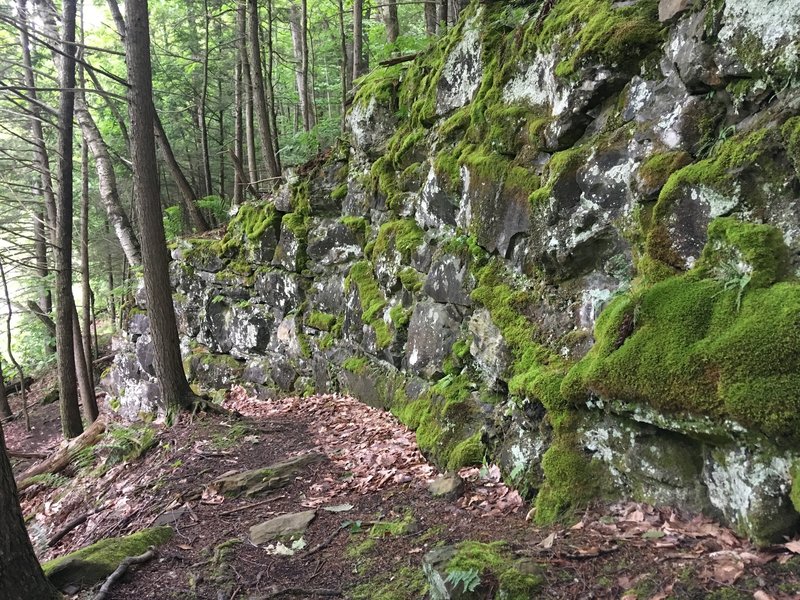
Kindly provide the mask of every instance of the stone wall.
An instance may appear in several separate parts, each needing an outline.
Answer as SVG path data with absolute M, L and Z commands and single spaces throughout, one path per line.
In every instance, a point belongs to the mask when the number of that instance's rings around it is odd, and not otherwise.
M 391 411 L 416 431 L 421 449 L 442 466 L 454 468 L 488 459 L 500 463 L 506 477 L 536 501 L 536 519 L 549 522 L 594 497 L 629 497 L 711 513 L 761 543 L 776 539 L 800 524 L 790 490 L 800 440 L 800 288 L 796 282 L 800 261 L 800 95 L 797 90 L 800 1 L 562 0 L 553 2 L 474 2 L 449 34 L 410 63 L 376 70 L 361 83 L 348 116 L 348 141 L 297 172 L 270 198 L 240 207 L 222 240 L 182 239 L 173 250 L 173 274 L 188 374 L 205 390 L 223 390 L 237 382 L 261 397 L 339 390 Z M 158 407 L 145 314 L 136 316 L 122 344 L 111 379 L 122 411 L 130 417 Z

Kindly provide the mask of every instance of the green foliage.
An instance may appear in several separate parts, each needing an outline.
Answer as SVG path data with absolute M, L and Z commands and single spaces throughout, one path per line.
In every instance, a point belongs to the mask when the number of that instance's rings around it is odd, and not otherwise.
M 412 254 L 423 242 L 423 232 L 419 227 L 414 219 L 400 219 L 383 224 L 380 228 L 373 250 L 373 261 L 385 255 L 392 249 L 400 254 L 404 262 L 408 262 Z
M 139 425 L 123 426 L 115 424 L 109 427 L 105 437 L 99 448 L 104 451 L 108 452 L 105 462 L 105 468 L 124 462 L 130 462 L 139 458 L 157 443 L 157 431 L 149 425 Z
M 357 287 L 362 310 L 362 320 L 373 328 L 376 334 L 379 348 L 388 347 L 391 343 L 393 336 L 387 324 L 383 319 L 383 312 L 387 304 L 386 300 L 375 278 L 372 265 L 369 261 L 363 261 L 352 265 L 345 283 L 348 290 L 353 285 Z
M 472 541 L 465 541 L 458 544 L 456 553 L 448 563 L 446 569 L 449 580 L 452 573 L 458 574 L 455 577 L 477 587 L 481 581 L 496 581 L 498 591 L 497 597 L 512 600 L 526 600 L 537 596 L 544 581 L 541 575 L 531 570 L 516 560 L 505 542 L 484 543 Z
M 342 365 L 344 369 L 352 373 L 359 375 L 365 374 L 370 364 L 369 358 L 361 357 L 350 357 Z
M 459 586 L 461 586 L 463 592 L 474 592 L 481 583 L 479 572 L 477 569 L 471 569 L 466 571 L 458 570 L 453 570 L 449 571 L 445 582 L 451 585 L 454 591 L 458 591 Z
M 51 489 L 57 489 L 66 485 L 70 482 L 70 479 L 62 475 L 53 473 L 43 473 L 41 474 L 35 475 L 29 478 L 29 481 L 33 484 L 40 484 Z
M 328 332 L 333 328 L 337 321 L 337 317 L 333 315 L 326 313 L 316 311 L 306 316 L 304 323 L 308 326 L 315 329 Z

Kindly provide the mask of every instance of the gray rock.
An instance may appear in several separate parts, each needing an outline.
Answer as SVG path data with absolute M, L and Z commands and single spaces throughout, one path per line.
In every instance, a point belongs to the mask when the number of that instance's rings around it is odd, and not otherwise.
M 434 498 L 442 498 L 450 501 L 454 501 L 463 493 L 464 487 L 464 480 L 456 473 L 450 473 L 438 477 L 428 484 L 428 490 Z
M 250 542 L 255 546 L 266 544 L 272 541 L 276 541 L 282 538 L 298 538 L 304 534 L 308 526 L 314 519 L 316 515 L 316 511 L 303 511 L 303 512 L 284 515 L 277 517 L 251 527 L 249 532 Z
M 431 378 L 436 374 L 442 372 L 442 365 L 445 359 L 450 355 L 453 344 L 457 338 L 460 326 L 460 321 L 456 313 L 445 305 L 431 302 L 420 302 L 415 307 L 408 330 L 408 340 L 406 348 L 406 357 L 407 367 L 412 373 Z
M 495 388 L 501 380 L 505 380 L 511 363 L 511 356 L 500 330 L 492 321 L 489 311 L 485 309 L 479 309 L 471 317 L 468 322 L 468 328 L 472 338 L 470 353 L 475 358 L 476 364 L 484 380 L 490 388 Z
M 694 0 L 660 0 L 659 5 L 659 19 L 662 23 L 668 21 L 682 14 L 693 7 L 694 4 Z
M 280 234 L 280 238 L 271 261 L 272 265 L 279 267 L 291 272 L 299 272 L 304 268 L 306 260 L 306 246 L 307 240 L 300 230 L 294 230 L 288 226 L 285 222 L 282 222 Z
M 282 316 L 298 308 L 303 301 L 305 295 L 304 284 L 300 277 L 291 273 L 275 270 L 260 270 L 256 273 L 254 288 L 257 295 L 257 299 L 273 309 L 277 316 Z
M 458 198 L 443 188 L 440 179 L 436 174 L 434 169 L 431 165 L 428 175 L 420 192 L 415 218 L 420 227 L 424 229 L 436 229 L 446 226 L 455 226 L 458 207 Z
M 456 255 L 444 254 L 434 261 L 424 286 L 423 292 L 437 302 L 454 304 L 466 307 L 472 306 L 470 295 L 475 286 L 474 278 L 469 272 L 467 263 Z
M 135 337 L 149 332 L 150 326 L 149 318 L 146 313 L 137 313 L 130 318 L 127 329 L 130 334 Z
M 315 271 L 322 271 L 322 267 L 326 267 L 353 261 L 362 255 L 362 245 L 351 230 L 343 223 L 336 219 L 323 219 L 314 221 L 309 231 L 307 253 Z
M 385 149 L 386 143 L 394 132 L 397 120 L 395 114 L 390 107 L 378 102 L 374 97 L 367 101 L 354 104 L 347 118 L 350 134 L 351 143 L 374 160 L 380 156 Z
M 482 50 L 480 39 L 480 31 L 478 25 L 484 10 L 479 10 L 477 14 L 464 24 L 462 38 L 453 49 L 445 60 L 437 87 L 436 116 L 442 116 L 471 102 L 481 83 L 483 73 Z
M 224 474 L 209 484 L 209 488 L 215 492 L 231 496 L 245 495 L 252 496 L 271 490 L 278 489 L 291 483 L 295 476 L 308 466 L 326 460 L 325 455 L 314 452 L 310 452 L 261 468 Z

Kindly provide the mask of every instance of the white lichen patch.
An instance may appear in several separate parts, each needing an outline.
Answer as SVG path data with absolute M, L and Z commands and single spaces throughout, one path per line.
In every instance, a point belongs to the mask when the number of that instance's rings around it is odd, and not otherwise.
M 568 108 L 569 104 L 570 90 L 562 85 L 555 77 L 556 57 L 555 53 L 549 54 L 537 54 L 532 64 L 522 73 L 512 78 L 503 90 L 503 101 L 508 104 L 525 103 L 535 107 L 550 107 L 552 116 L 558 116 Z
M 483 71 L 482 52 L 479 23 L 483 11 L 481 9 L 465 23 L 462 38 L 448 56 L 444 63 L 441 74 L 440 82 L 437 92 L 437 100 L 436 111 L 437 115 L 443 115 L 453 110 L 464 106 L 471 102 L 481 83 Z
M 741 185 L 737 182 L 734 187 L 733 194 L 724 194 L 706 185 L 699 185 L 691 190 L 691 199 L 697 202 L 701 202 L 707 206 L 710 219 L 728 215 L 739 205 L 741 194 Z
M 724 25 L 719 34 L 720 42 L 724 43 L 730 41 L 741 28 L 758 37 L 766 50 L 771 51 L 786 43 L 797 39 L 800 34 L 800 0 L 726 0 L 723 15 Z

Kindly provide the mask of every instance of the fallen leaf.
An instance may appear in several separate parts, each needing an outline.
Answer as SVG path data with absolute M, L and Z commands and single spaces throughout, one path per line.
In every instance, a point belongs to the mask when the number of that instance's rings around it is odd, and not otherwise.
M 775 598 L 767 593 L 761 590 L 759 590 L 755 592 L 753 596 L 755 600 L 775 600 Z
M 792 552 L 796 554 L 800 554 L 800 541 L 796 540 L 795 541 L 791 541 L 784 544 L 784 548 L 785 547 Z
M 541 547 L 545 549 L 550 549 L 553 545 L 556 538 L 556 534 L 557 533 L 553 532 L 544 539 L 540 544 Z
M 350 511 L 355 507 L 351 504 L 339 504 L 341 505 L 327 506 L 321 509 L 332 513 L 338 513 Z

